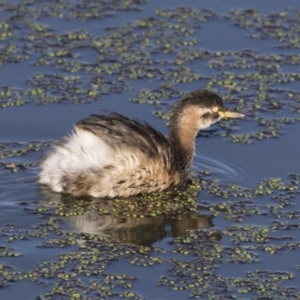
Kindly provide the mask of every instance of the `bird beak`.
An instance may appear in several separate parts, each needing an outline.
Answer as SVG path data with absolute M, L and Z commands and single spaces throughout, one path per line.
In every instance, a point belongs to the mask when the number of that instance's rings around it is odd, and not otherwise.
M 231 111 L 229 109 L 225 108 L 223 109 L 218 111 L 219 116 L 222 118 L 241 118 L 245 117 L 245 115 L 237 112 Z

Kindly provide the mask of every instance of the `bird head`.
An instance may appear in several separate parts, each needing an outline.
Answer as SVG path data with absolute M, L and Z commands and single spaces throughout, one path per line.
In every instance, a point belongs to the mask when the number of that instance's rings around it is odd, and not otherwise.
M 221 97 L 214 93 L 206 90 L 198 90 L 187 94 L 175 105 L 173 113 L 173 118 L 178 126 L 187 130 L 191 129 L 193 128 L 195 132 L 210 126 L 221 119 L 236 118 L 241 118 L 245 116 L 240 113 L 230 110 L 224 106 Z

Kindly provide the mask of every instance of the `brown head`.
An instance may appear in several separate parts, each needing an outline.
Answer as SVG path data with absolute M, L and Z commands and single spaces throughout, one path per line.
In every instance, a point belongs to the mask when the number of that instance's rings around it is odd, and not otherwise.
M 199 90 L 186 94 L 180 101 L 175 104 L 170 124 L 170 130 L 169 139 L 172 146 L 180 153 L 181 158 L 183 161 L 184 169 L 190 169 L 195 149 L 195 139 L 198 132 L 200 130 L 208 127 L 222 118 L 239 118 L 244 117 L 244 115 L 236 112 L 231 111 L 223 106 L 222 99 L 215 93 L 205 90 Z

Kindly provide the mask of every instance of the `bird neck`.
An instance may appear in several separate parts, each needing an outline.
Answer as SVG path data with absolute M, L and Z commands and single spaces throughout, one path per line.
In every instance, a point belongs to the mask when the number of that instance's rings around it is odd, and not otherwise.
M 195 151 L 195 139 L 198 132 L 198 125 L 194 118 L 190 115 L 193 111 L 189 112 L 187 111 L 183 114 L 177 115 L 173 115 L 170 124 L 169 140 L 172 148 L 176 150 L 177 155 L 179 156 L 179 160 L 182 167 L 185 171 L 189 172 L 191 169 L 193 158 Z
M 169 140 L 170 142 L 175 149 L 178 149 L 181 154 L 189 160 L 192 160 L 195 150 L 195 141 L 196 133 L 183 131 L 179 129 L 171 130 L 170 129 Z

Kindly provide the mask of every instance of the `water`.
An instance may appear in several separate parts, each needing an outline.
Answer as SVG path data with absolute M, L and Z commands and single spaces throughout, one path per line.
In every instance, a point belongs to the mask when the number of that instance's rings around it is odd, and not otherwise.
M 228 282 L 233 278 L 244 280 L 250 271 L 259 270 L 291 272 L 294 279 L 277 281 L 269 297 L 273 298 L 284 295 L 275 292 L 289 286 L 296 287 L 293 295 L 291 290 L 285 292 L 292 300 L 299 296 L 297 261 L 299 234 L 299 191 L 277 190 L 271 193 L 251 198 L 246 196 L 235 197 L 230 194 L 229 198 L 223 198 L 204 188 L 195 198 L 199 208 L 193 213 L 174 216 L 160 215 L 142 217 L 116 217 L 114 200 L 104 200 L 88 207 L 84 213 L 70 216 L 53 215 L 53 211 L 63 205 L 73 207 L 75 211 L 84 201 L 49 192 L 35 183 L 38 172 L 36 164 L 49 150 L 49 146 L 38 146 L 37 151 L 30 149 L 26 155 L 17 156 L 14 151 L 21 149 L 29 143 L 38 143 L 57 140 L 71 132 L 75 122 L 102 109 L 111 110 L 144 120 L 166 135 L 168 131 L 165 122 L 152 114 L 154 107 L 150 105 L 135 104 L 128 101 L 144 89 L 161 91 L 160 84 L 173 83 L 182 92 L 205 87 L 209 79 L 224 72 L 208 68 L 206 58 L 182 64 L 203 75 L 203 79 L 185 83 L 160 78 L 136 79 L 127 76 L 131 65 L 126 60 L 119 74 L 110 75 L 100 62 L 101 73 L 91 75 L 85 68 L 73 73 L 61 70 L 60 57 L 53 58 L 41 66 L 32 66 L 39 55 L 32 51 L 27 60 L 3 62 L 0 68 L 0 87 L 8 86 L 23 92 L 20 97 L 27 100 L 28 104 L 0 109 L 0 146 L 6 157 L 0 158 L 0 270 L 0 299 L 32 299 L 53 292 L 47 299 L 67 299 L 89 287 L 86 291 L 96 298 L 119 299 L 123 290 L 133 291 L 145 299 L 184 299 L 198 290 L 187 285 L 196 278 L 222 278 L 217 292 L 216 281 L 210 281 L 209 290 L 225 297 L 242 295 Z M 246 190 L 254 190 L 265 178 L 282 178 L 282 184 L 289 181 L 289 174 L 300 174 L 299 153 L 299 122 L 282 126 L 280 138 L 264 139 L 249 145 L 229 142 L 230 137 L 223 138 L 216 135 L 221 129 L 217 124 L 197 138 L 193 172 L 197 174 L 204 170 L 209 172 L 210 176 L 200 175 L 209 183 L 215 181 L 225 189 L 229 186 L 238 186 Z M 157 18 L 156 10 L 181 6 L 214 10 L 220 18 L 201 24 L 201 29 L 195 29 L 191 37 L 197 40 L 196 46 L 180 48 L 208 50 L 212 52 L 221 51 L 255 50 L 260 54 L 299 53 L 293 48 L 283 50 L 274 47 L 279 43 L 275 39 L 255 40 L 248 37 L 249 31 L 222 20 L 222 16 L 234 8 L 256 8 L 264 14 L 283 10 L 289 6 L 298 9 L 298 2 L 291 0 L 276 3 L 270 0 L 246 2 L 233 0 L 195 1 L 153 1 L 140 5 L 141 11 L 116 11 L 112 17 L 87 21 L 76 19 L 63 19 L 50 16 L 40 17 L 36 24 L 46 24 L 57 34 L 83 29 L 96 39 L 107 34 L 106 27 L 121 26 L 126 23 L 150 17 Z M 77 92 L 69 90 L 70 104 L 35 105 L 28 91 L 33 88 L 26 81 L 37 74 L 50 74 L 81 76 Z M 90 253 L 90 248 L 78 248 L 96 241 L 95 237 L 107 239 L 112 242 L 97 242 L 97 255 L 104 269 L 103 273 L 90 277 L 78 272 L 78 276 L 85 285 L 84 289 L 78 282 L 61 279 L 64 274 L 76 273 L 76 266 L 86 261 L 86 269 L 96 264 L 95 256 L 90 262 L 85 255 Z M 39 264 L 59 261 L 63 255 L 70 255 L 68 262 L 49 278 L 40 275 L 34 280 L 10 280 L 8 274 L 1 270 L 2 264 L 12 267 L 23 276 L 33 272 L 40 274 Z M 90 285 L 90 280 L 98 280 L 102 285 L 109 284 L 103 279 L 108 274 L 124 274 L 137 277 L 130 288 L 119 282 L 110 286 L 116 296 L 104 296 Z M 254 117 L 273 118 L 279 117 L 272 111 L 254 110 L 248 112 L 246 120 L 238 120 L 234 125 L 238 134 L 252 133 L 260 129 Z M 110 47 L 104 54 L 78 44 L 71 52 L 80 54 L 79 61 L 92 68 L 101 56 L 105 63 L 114 64 Z M 173 53 L 168 54 L 161 50 L 145 50 L 143 42 L 136 41 L 133 48 L 140 49 L 156 61 L 167 60 L 170 66 L 175 68 L 176 46 Z M 88 91 L 102 88 L 103 82 L 112 89 L 85 103 L 76 105 L 72 103 L 82 88 Z M 23 53 L 22 42 L 35 43 L 16 30 L 16 50 L 7 51 L 2 50 L 7 46 L 6 38 L 1 41 L 1 50 L 6 53 Z M 258 263 L 249 262 L 244 256 L 241 263 L 224 261 L 235 258 L 237 246 L 247 250 L 258 258 Z M 281 114 L 288 118 L 300 115 L 291 111 L 299 105 L 299 100 L 287 103 L 283 92 L 278 94 L 276 99 L 287 104 Z M 161 275 L 172 279 L 177 284 L 186 286 L 183 290 L 157 285 Z M 300 93 L 298 81 L 286 83 L 272 83 L 276 87 Z M 246 98 L 250 105 L 263 92 L 269 93 L 267 84 L 264 91 L 257 92 L 260 87 L 259 83 L 250 87 L 256 96 Z M 299 61 L 292 65 L 281 65 L 279 72 L 286 73 L 298 72 Z M 267 228 L 269 236 L 259 240 L 255 234 L 262 228 Z M 53 45 L 42 49 L 42 56 L 63 46 Z M 223 203 L 226 207 L 214 216 L 211 207 Z M 241 233 L 232 236 L 228 234 L 232 226 L 241 226 Z M 152 68 L 157 68 L 165 75 L 168 67 L 153 62 Z M 129 88 L 120 88 L 121 92 L 114 90 L 113 84 L 119 84 L 123 80 Z M 17 257 L 5 255 L 5 247 L 10 247 L 10 251 L 22 255 Z M 272 254 L 264 248 L 271 245 L 281 246 Z M 214 246 L 220 246 L 224 251 L 219 258 L 216 254 Z M 236 74 L 249 72 L 238 68 L 227 70 Z M 253 288 L 246 297 L 258 297 L 257 290 Z M 251 234 L 248 240 L 235 241 L 243 234 Z M 54 98 L 56 89 L 55 83 L 47 94 Z M 190 276 L 189 270 L 202 264 L 207 268 L 202 272 L 202 267 L 191 271 L 194 275 Z M 64 286 L 65 294 L 55 290 L 56 285 Z M 204 289 L 199 298 L 205 299 L 210 292 Z M 226 213 L 227 205 L 232 202 L 236 204 L 230 207 L 233 214 Z M 0 16 L 4 20 L 11 13 L 4 10 Z M 66 60 L 76 64 L 76 58 L 66 55 Z M 266 205 L 280 205 L 284 208 L 269 209 Z M 0 103 L 10 97 L 0 94 Z M 182 276 L 179 270 L 181 264 L 186 264 Z M 37 209 L 50 204 L 46 212 Z M 236 91 L 235 98 L 240 99 L 243 94 Z M 149 37 L 151 46 L 155 44 L 155 38 Z M 207 240 L 202 237 L 203 232 L 209 232 Z M 199 241 L 189 234 L 199 234 Z M 248 224 L 253 225 L 255 229 L 245 229 Z M 220 286 L 226 286 L 230 292 L 222 290 Z M 239 102 L 231 102 L 230 106 L 235 107 Z M 40 89 L 46 89 L 48 85 L 41 85 Z M 126 45 L 126 39 L 118 47 Z M 274 229 L 278 221 L 280 228 Z M 218 92 L 221 87 L 213 86 Z M 172 104 L 176 97 L 167 102 Z M 18 28 L 23 30 L 23 22 Z M 170 30 L 162 28 L 162 33 Z M 98 211 L 108 211 L 104 215 Z M 255 276 L 251 281 L 258 282 Z M 26 27 L 23 32 L 31 31 Z M 83 261 L 76 261 L 79 256 Z

